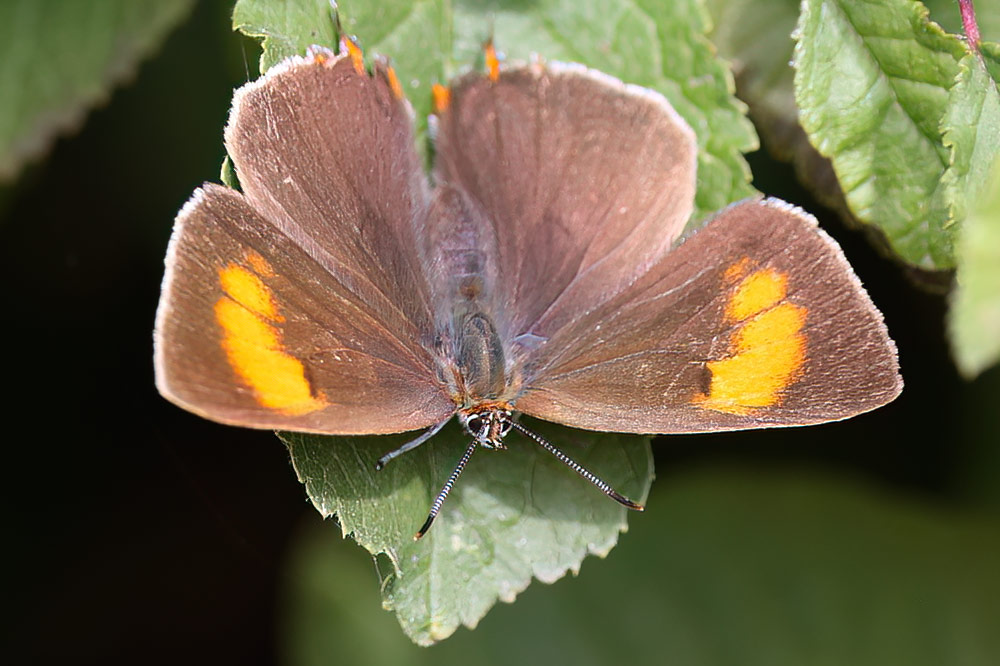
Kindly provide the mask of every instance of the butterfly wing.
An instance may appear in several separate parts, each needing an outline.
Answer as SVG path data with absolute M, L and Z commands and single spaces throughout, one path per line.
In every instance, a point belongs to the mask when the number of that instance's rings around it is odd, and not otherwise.
M 405 329 L 408 321 L 425 331 L 430 323 L 429 287 L 420 264 L 415 223 L 428 203 L 428 185 L 414 147 L 411 107 L 389 80 L 388 69 L 380 64 L 373 77 L 351 53 L 338 57 L 318 48 L 310 58 L 290 58 L 236 92 L 224 139 L 248 203 L 263 217 L 312 254 L 322 266 L 366 302 L 394 319 L 393 327 Z
M 371 77 L 348 56 L 338 58 L 319 50 L 311 58 L 290 60 L 238 91 L 225 137 L 244 193 L 211 184 L 197 191 L 178 216 L 170 248 L 155 333 L 155 365 L 158 387 L 165 397 L 207 418 L 238 425 L 343 434 L 379 434 L 420 428 L 445 420 L 455 409 L 439 377 L 432 349 L 432 321 L 427 280 L 414 253 L 414 219 L 427 205 L 427 190 L 413 146 L 410 108 L 389 82 L 384 68 Z
M 448 105 L 437 113 L 435 177 L 439 193 L 463 199 L 456 204 L 467 223 L 452 233 L 477 237 L 465 244 L 484 252 L 476 266 L 485 267 L 485 291 L 492 295 L 496 322 L 504 339 L 546 338 L 584 310 L 613 296 L 645 271 L 670 247 L 693 210 L 696 149 L 693 132 L 661 96 L 577 65 L 535 64 L 501 71 L 496 78 L 476 73 L 460 78 L 451 86 Z
M 677 433 L 810 424 L 850 417 L 890 402 L 901 390 L 896 351 L 881 318 L 835 242 L 817 227 L 815 219 L 781 201 L 748 201 L 732 206 L 672 251 L 628 289 L 559 330 L 538 351 L 526 373 L 526 390 L 515 406 L 535 417 L 589 429 L 641 433 Z

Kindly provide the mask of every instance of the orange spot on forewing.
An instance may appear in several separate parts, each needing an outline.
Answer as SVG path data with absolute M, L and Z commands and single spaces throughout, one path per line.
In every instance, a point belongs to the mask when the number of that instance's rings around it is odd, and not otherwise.
M 773 269 L 763 269 L 755 272 L 743 279 L 731 297 L 727 305 L 726 313 L 728 318 L 733 321 L 743 321 L 777 304 L 785 298 L 787 291 L 787 276 L 783 273 Z
M 246 260 L 255 273 L 263 277 L 272 277 L 274 273 L 272 268 L 268 261 L 258 253 L 253 251 L 248 251 L 246 254 Z
M 744 257 L 738 261 L 729 266 L 725 271 L 723 276 L 725 283 L 734 284 L 746 275 L 752 265 L 750 258 Z
M 740 415 L 750 414 L 755 408 L 771 407 L 780 403 L 783 391 L 799 377 L 807 356 L 807 340 L 803 332 L 807 311 L 804 307 L 785 301 L 787 293 L 787 275 L 772 268 L 761 269 L 745 275 L 751 264 L 745 259 L 731 266 L 723 274 L 724 285 L 740 280 L 732 290 L 725 309 L 725 320 L 739 324 L 731 336 L 727 357 L 705 363 L 711 374 L 709 393 L 696 395 L 694 402 L 703 408 Z
M 230 365 L 243 382 L 253 390 L 257 401 L 261 406 L 290 415 L 301 415 L 324 407 L 324 402 L 313 395 L 302 362 L 284 351 L 280 331 L 276 325 L 284 320 L 279 311 L 270 290 L 259 276 L 240 266 L 231 264 L 219 270 L 219 280 L 225 295 L 216 302 L 214 309 L 216 320 L 222 330 L 221 343 Z M 247 260 L 255 269 L 263 267 L 257 262 L 250 255 Z
M 484 49 L 485 61 L 489 78 L 490 80 L 496 82 L 499 78 L 499 60 L 493 43 L 491 41 L 486 44 Z
M 402 87 L 394 68 L 390 67 L 386 67 L 386 73 L 387 79 L 394 96 L 398 99 L 402 99 L 404 95 Z
M 277 320 L 280 316 L 272 299 L 271 293 L 263 281 L 258 275 L 235 264 L 231 264 L 219 271 L 219 279 L 222 289 L 229 298 L 238 303 L 252 313 L 266 319 Z
M 806 337 L 801 331 L 805 321 L 806 309 L 789 303 L 784 303 L 760 315 L 749 322 L 737 332 L 731 351 L 733 355 L 721 360 L 708 362 L 707 366 L 712 375 L 709 394 L 699 398 L 700 406 L 717 411 L 746 415 L 754 408 L 769 407 L 779 403 L 782 391 L 798 377 L 806 357 Z
M 447 87 L 440 84 L 434 84 L 432 87 L 432 91 L 433 107 L 435 112 L 440 113 L 444 111 L 448 108 L 450 101 L 450 89 Z
M 355 70 L 359 75 L 364 73 L 363 53 L 359 44 L 352 37 L 344 37 L 341 42 L 342 52 L 346 51 L 350 57 Z

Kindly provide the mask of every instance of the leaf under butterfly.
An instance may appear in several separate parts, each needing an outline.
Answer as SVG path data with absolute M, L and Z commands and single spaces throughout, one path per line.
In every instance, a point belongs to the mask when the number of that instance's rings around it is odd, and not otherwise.
M 615 546 L 619 533 L 627 529 L 627 511 L 529 440 L 511 432 L 505 451 L 478 450 L 428 533 L 417 542 L 412 537 L 427 515 L 431 503 L 468 444 L 469 438 L 454 421 L 425 444 L 391 461 L 382 471 L 374 471 L 378 457 L 413 437 L 414 433 L 390 437 L 327 437 L 282 432 L 297 473 L 315 506 L 325 516 L 336 516 L 342 531 L 374 554 L 385 554 L 391 564 L 381 584 L 384 607 L 394 611 L 404 631 L 414 642 L 426 645 L 450 636 L 460 624 L 473 628 L 497 600 L 511 602 L 534 578 L 550 583 L 579 568 L 585 555 L 605 555 Z M 654 474 L 649 438 L 579 431 L 524 418 L 526 424 L 620 492 L 637 501 L 644 502 Z

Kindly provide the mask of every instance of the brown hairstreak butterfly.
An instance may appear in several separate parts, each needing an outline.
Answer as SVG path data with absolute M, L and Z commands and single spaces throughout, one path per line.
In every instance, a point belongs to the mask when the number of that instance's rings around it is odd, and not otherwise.
M 236 92 L 224 138 L 243 191 L 206 183 L 179 212 L 169 250 L 155 333 L 156 382 L 164 397 L 205 418 L 241 426 L 343 435 L 425 432 L 380 460 L 379 465 L 427 440 L 456 414 L 472 439 L 416 536 L 425 533 L 476 448 L 503 449 L 509 431 L 519 430 L 624 506 L 639 507 L 517 421 L 518 412 L 578 428 L 633 433 L 687 433 L 812 424 L 850 417 L 890 402 L 902 390 L 895 349 L 878 313 L 835 242 L 803 211 L 774 199 L 737 202 L 687 238 L 678 238 L 693 208 L 697 149 L 693 132 L 662 96 L 577 65 L 536 63 L 502 68 L 488 56 L 486 73 L 472 73 L 434 91 L 435 162 L 431 187 L 415 150 L 411 111 L 392 68 L 380 61 L 369 74 L 355 45 L 347 41 L 340 57 L 320 48 L 285 61 Z

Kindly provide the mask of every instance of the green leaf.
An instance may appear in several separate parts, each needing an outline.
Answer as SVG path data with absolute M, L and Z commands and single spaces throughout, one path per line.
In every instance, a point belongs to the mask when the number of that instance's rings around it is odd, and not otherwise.
M 799 16 L 800 0 L 774 0 L 766 3 L 755 0 L 706 0 L 714 25 L 709 35 L 721 55 L 732 63 L 738 96 L 748 104 L 750 116 L 769 153 L 778 159 L 792 164 L 800 181 L 810 189 L 813 195 L 826 206 L 838 210 L 848 221 L 853 221 L 838 186 L 830 162 L 814 149 L 799 122 L 794 90 L 794 71 L 791 65 L 794 47 L 793 33 Z
M 988 47 L 984 59 L 971 54 L 961 60 L 961 73 L 950 93 L 950 104 L 941 125 L 945 143 L 953 152 L 952 162 L 943 178 L 944 196 L 953 218 L 963 224 L 957 252 L 958 265 L 957 282 L 949 315 L 949 334 L 956 363 L 964 376 L 972 378 L 997 361 L 1000 356 L 1000 165 L 1000 93 L 995 79 L 986 68 L 991 59 L 989 50 L 995 51 L 995 45 L 983 45 Z
M 924 4 L 928 7 L 930 18 L 939 24 L 947 31 L 954 34 L 963 34 L 963 28 L 960 10 L 957 0 L 923 0 Z M 1000 36 L 1000 0 L 975 0 L 974 4 L 977 16 L 977 21 L 982 39 L 996 41 Z
M 969 53 L 960 63 L 960 74 L 949 95 L 949 103 L 941 123 L 941 129 L 944 145 L 952 151 L 951 162 L 942 178 L 944 198 L 948 205 L 951 219 L 963 222 L 966 218 L 968 204 L 978 201 L 989 179 L 996 156 L 1000 153 L 1000 97 L 995 80 L 991 77 L 980 57 Z
M 983 58 L 983 62 L 993 81 L 1000 81 L 1000 43 L 985 42 L 980 44 L 980 48 Z
M 848 150 L 829 153 L 838 169 L 870 189 L 877 205 L 869 207 L 872 218 L 896 210 L 902 200 L 919 213 L 910 223 L 930 225 L 911 232 L 941 250 L 936 261 L 924 262 L 923 267 L 943 268 L 954 264 L 950 246 L 962 219 L 947 190 L 953 149 L 936 125 L 953 104 L 965 103 L 959 98 L 946 97 L 941 105 L 940 92 L 955 83 L 947 76 L 952 56 L 966 52 L 953 36 L 944 36 L 925 17 L 918 3 L 885 2 L 877 10 L 897 17 L 895 24 L 869 12 L 869 3 L 846 2 L 808 3 L 804 9 L 813 13 L 812 32 L 800 38 L 808 76 L 802 76 L 813 115 L 829 125 L 818 130 L 821 139 L 848 144 Z M 706 0 L 715 25 L 710 35 L 724 57 L 732 59 L 739 93 L 750 106 L 752 118 L 775 156 L 793 163 L 800 178 L 824 204 L 838 209 L 851 221 L 856 219 L 844 199 L 828 160 L 817 153 L 799 125 L 793 87 L 792 44 L 787 36 L 798 15 L 799 3 L 795 0 L 761 3 L 754 0 Z M 932 1 L 930 16 L 961 32 L 961 16 L 954 0 Z M 898 253 L 910 248 L 909 262 L 922 250 L 899 224 L 883 229 Z M 1000 1 L 978 2 L 980 28 L 989 37 L 991 26 L 1000 26 Z M 913 133 L 888 135 L 881 114 L 893 122 L 905 115 L 915 121 Z M 918 152 L 921 143 L 945 161 L 924 159 L 910 164 L 898 156 Z M 994 43 L 981 44 L 987 69 L 1000 71 Z M 931 87 L 925 85 L 926 70 L 940 69 Z M 928 93 L 931 105 L 908 89 L 914 87 Z M 899 139 L 900 150 L 885 151 L 886 143 Z M 887 161 L 901 165 L 898 172 L 886 174 Z M 857 116 L 871 115 L 872 127 L 864 127 Z M 907 49 L 915 49 L 923 55 L 910 60 Z M 850 200 L 852 206 L 863 200 L 861 193 Z M 922 184 L 922 190 L 913 190 L 911 179 Z M 941 70 L 941 49 L 948 55 Z M 886 124 L 898 130 L 899 121 Z M 870 83 L 873 91 L 862 88 Z
M 151 53 L 190 9 L 191 0 L 6 0 L 0 4 L 0 89 L 3 101 L 0 105 L 0 182 L 12 180 L 26 163 L 43 155 L 57 136 L 71 131 L 81 125 L 89 109 L 105 101 L 114 87 L 133 75 L 140 61 Z
M 368 53 L 379 53 L 392 58 L 418 118 L 418 142 L 425 146 L 426 118 L 431 108 L 431 84 L 444 81 L 481 60 L 482 43 L 492 34 L 497 47 L 512 61 L 525 61 L 537 54 L 546 59 L 576 61 L 663 93 L 697 132 L 699 144 L 699 183 L 693 220 L 698 220 L 728 203 L 754 194 L 742 153 L 757 149 L 756 135 L 744 115 L 743 105 L 732 96 L 732 82 L 726 67 L 715 58 L 711 44 L 706 40 L 707 19 L 696 0 L 665 3 L 655 0 L 589 0 L 583 3 L 560 0 L 485 2 L 477 0 L 384 0 L 342 0 L 339 4 L 344 32 L 357 36 Z M 309 43 L 333 44 L 332 32 L 321 40 L 313 37 L 317 24 L 330 24 L 323 0 L 288 0 L 265 12 L 266 0 L 240 0 L 233 15 L 236 25 L 249 34 L 268 35 L 261 66 L 272 64 L 281 55 L 302 51 Z
M 225 185 L 233 189 L 239 190 L 240 188 L 238 177 L 230 157 L 226 154 L 220 169 L 220 181 Z
M 238 0 L 233 10 L 233 27 L 247 35 L 262 39 L 262 53 L 260 59 L 260 71 L 264 72 L 278 62 L 292 55 L 303 54 L 309 46 L 318 45 L 336 50 L 337 36 L 336 31 L 335 12 L 329 0 Z
M 367 601 L 359 583 L 372 570 L 369 558 L 323 529 L 306 529 L 291 556 L 284 628 L 285 662 L 293 666 L 323 666 L 329 664 L 480 664 L 493 666 L 528 663 L 721 665 L 766 666 L 821 664 L 936 666 L 941 664 L 990 665 L 1000 652 L 996 622 L 1000 614 L 1000 569 L 996 566 L 1000 529 L 996 517 L 978 516 L 845 480 L 802 471 L 710 470 L 675 477 L 657 486 L 646 513 L 636 519 L 611 559 L 593 564 L 579 580 L 566 580 L 540 594 L 529 590 L 515 607 L 498 607 L 475 633 L 461 632 L 431 651 L 416 649 L 392 631 L 392 618 Z
M 847 201 L 857 220 L 879 226 L 895 252 L 905 260 L 926 269 L 950 268 L 954 263 L 952 249 L 954 228 L 941 192 L 941 178 L 950 162 L 949 151 L 942 141 L 939 125 L 948 104 L 948 91 L 959 72 L 958 61 L 966 51 L 963 43 L 927 19 L 927 9 L 912 0 L 889 0 L 875 4 L 861 0 L 804 0 L 797 30 L 795 86 L 801 124 L 820 153 L 830 158 Z
M 792 34 L 798 18 L 799 0 L 775 0 L 763 3 L 756 0 L 705 0 L 714 25 L 709 35 L 722 56 L 731 62 L 736 77 L 739 96 L 750 105 L 758 131 L 772 134 L 772 145 L 777 142 L 782 149 L 790 147 L 780 139 L 797 124 L 797 109 L 794 96 L 792 60 L 794 45 Z
M 980 194 L 971 200 L 973 207 L 972 214 L 965 219 L 957 250 L 959 265 L 957 273 L 957 286 L 953 294 L 949 316 L 949 333 L 954 357 L 962 374 L 971 379 L 1000 359 L 1000 161 L 994 158 L 988 181 Z
M 337 515 L 344 535 L 349 535 L 373 554 L 386 553 L 393 569 L 381 583 L 385 608 L 394 610 L 401 626 L 414 642 L 426 645 L 450 636 L 460 624 L 473 628 L 498 599 L 509 602 L 528 586 L 532 577 L 550 583 L 579 568 L 586 554 L 607 555 L 626 526 L 626 510 L 528 440 L 512 433 L 506 451 L 479 451 L 472 459 L 430 531 L 419 541 L 412 540 L 433 500 L 469 442 L 455 422 L 422 446 L 390 462 L 380 473 L 373 469 L 379 456 L 414 436 L 339 438 L 283 433 L 298 475 L 314 504 L 324 516 Z M 571 457 L 636 501 L 644 500 L 652 479 L 652 459 L 648 439 L 577 431 L 533 421 L 528 426 L 550 440 Z

